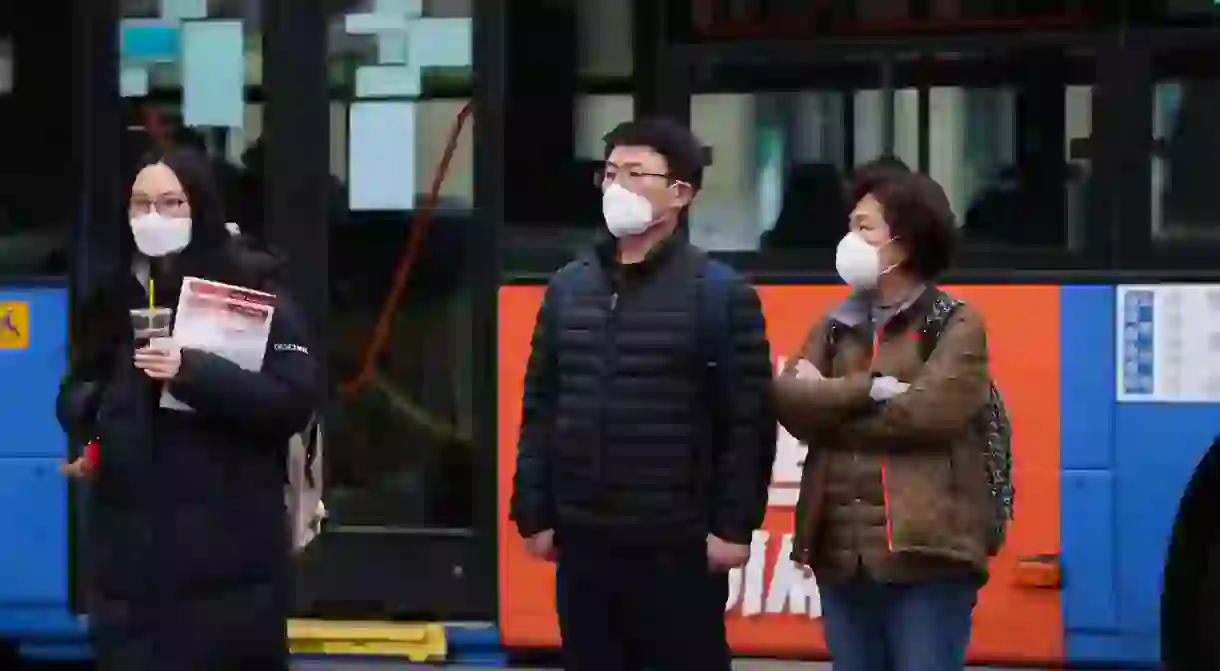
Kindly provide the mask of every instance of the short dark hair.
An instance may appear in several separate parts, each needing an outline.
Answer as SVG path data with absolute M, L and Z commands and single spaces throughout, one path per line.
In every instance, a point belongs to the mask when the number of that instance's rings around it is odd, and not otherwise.
M 890 165 L 875 163 L 864 166 L 855 176 L 851 190 L 852 203 L 856 203 L 865 196 L 872 195 L 880 204 L 892 235 L 908 254 L 907 270 L 924 280 L 933 280 L 949 267 L 956 250 L 959 234 L 952 208 L 942 187 L 934 180 L 924 174 Z
M 900 158 L 891 154 L 883 154 L 859 167 L 856 170 L 857 174 L 862 171 L 891 169 L 896 170 L 910 172 L 911 170 L 910 166 Z
M 621 123 L 603 137 L 606 159 L 617 146 L 640 146 L 650 148 L 665 157 L 671 178 L 689 183 L 696 192 L 701 188 L 706 163 L 704 145 L 688 127 L 666 118 L 647 118 Z

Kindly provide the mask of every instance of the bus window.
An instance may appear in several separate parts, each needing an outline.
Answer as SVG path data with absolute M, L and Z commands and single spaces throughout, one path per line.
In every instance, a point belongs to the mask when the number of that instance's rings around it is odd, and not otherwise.
M 76 166 L 72 144 L 73 107 L 63 102 L 72 98 L 72 60 L 65 57 L 63 49 L 46 49 L 45 31 L 47 25 L 67 25 L 71 17 L 52 14 L 35 20 L 27 13 L 7 8 L 0 11 L 0 145 L 6 149 L 0 164 L 0 280 L 15 277 L 55 277 L 67 275 L 69 256 L 68 244 L 78 201 L 73 190 L 76 183 Z M 66 2 L 50 10 L 66 13 Z M 14 149 L 30 146 L 30 138 L 38 138 L 29 151 Z
M 1216 25 L 1220 19 L 1220 4 L 1212 0 L 1159 0 L 1150 4 L 1155 20 L 1172 25 Z
M 365 3 L 330 18 L 329 58 L 332 76 L 330 168 L 333 179 L 329 251 L 331 375 L 339 394 L 328 439 L 326 504 L 337 539 L 345 530 L 421 528 L 465 529 L 472 526 L 472 347 L 473 320 L 465 254 L 473 232 L 473 123 L 466 123 L 430 218 L 422 211 L 453 127 L 470 94 L 470 2 L 424 2 L 422 14 L 395 14 L 390 3 Z M 376 350 L 375 327 L 387 303 L 389 289 L 413 230 L 428 225 L 426 243 L 412 264 L 406 295 L 394 306 L 388 338 Z M 408 33 L 374 34 L 377 27 L 406 21 Z
M 1220 198 L 1215 187 L 1214 175 L 1220 167 L 1220 96 L 1220 70 L 1214 64 L 1220 49 L 1220 43 L 1199 48 L 1176 49 L 1157 54 L 1154 60 L 1155 83 L 1152 102 L 1151 201 L 1151 231 L 1154 239 L 1220 239 Z
M 13 88 L 13 55 L 12 42 L 10 38 L 7 36 L 0 38 L 0 95 L 7 95 L 11 93 Z
M 603 136 L 618 124 L 636 116 L 637 92 L 643 90 L 650 68 L 637 72 L 636 18 L 632 13 L 643 5 L 627 0 L 608 0 L 600 2 L 554 3 L 520 3 L 512 6 L 505 32 L 505 90 L 503 122 L 504 173 L 493 177 L 504 188 L 504 224 L 499 243 L 505 270 L 512 276 L 548 273 L 560 267 L 583 249 L 602 222 L 600 189 L 592 181 L 603 160 Z M 539 31 L 548 34 L 547 50 L 536 48 Z
M 634 96 L 621 94 L 597 94 L 593 95 L 578 95 L 576 99 L 574 124 L 576 169 L 583 172 L 579 191 L 569 196 L 567 216 L 573 225 L 566 228 L 575 230 L 554 229 L 535 236 L 534 247 L 559 245 L 572 250 L 580 249 L 588 241 L 588 230 L 602 221 L 600 186 L 595 184 L 594 176 L 602 167 L 604 160 L 604 136 L 617 125 L 634 118 Z
M 707 249 L 723 251 L 755 250 L 761 247 L 807 247 L 834 246 L 848 217 L 842 198 L 843 175 L 856 165 L 888 153 L 917 166 L 917 118 L 914 105 L 915 89 L 894 91 L 894 133 L 883 133 L 885 95 L 878 89 L 845 92 L 831 90 L 748 94 L 700 94 L 692 97 L 692 127 L 701 140 L 713 148 L 713 161 L 705 173 L 704 187 L 691 210 L 691 240 Z
M 581 77 L 602 80 L 630 77 L 634 70 L 632 0 L 605 0 L 598 2 L 575 2 L 575 15 L 577 39 L 578 66 Z
M 604 161 L 603 136 L 618 124 L 631 120 L 634 115 L 634 97 L 630 95 L 611 95 L 588 95 L 578 97 L 576 103 L 576 139 L 575 146 L 577 159 L 598 162 Z
M 1059 85 L 1054 99 L 1045 101 L 1058 109 L 1056 123 L 1034 128 L 1039 102 L 1015 87 L 976 88 L 932 87 L 929 93 L 929 173 L 943 185 L 969 243 L 1079 248 L 1084 228 L 1084 189 L 1088 175 L 1088 156 L 1072 155 L 1073 141 L 1087 140 L 1091 133 L 1091 85 Z M 1029 225 L 1049 214 L 1054 228 Z M 1019 126 L 1025 114 L 1031 119 Z
M 744 68 L 721 70 L 713 88 L 749 86 L 752 75 L 766 89 L 753 93 L 700 93 L 691 98 L 692 127 L 713 150 L 715 160 L 705 176 L 705 187 L 691 212 L 692 239 L 709 249 L 731 251 L 785 248 L 829 248 L 840 238 L 850 203 L 842 202 L 842 187 L 853 167 L 878 158 L 892 158 L 930 174 L 944 186 L 969 245 L 1062 249 L 1082 245 L 1089 157 L 1080 148 L 1091 135 L 1091 102 L 1094 62 L 1090 55 L 1042 49 L 990 54 L 912 54 L 868 66 L 858 54 L 848 54 L 837 63 L 801 69 L 769 64 L 770 72 Z M 803 79 L 802 91 L 790 91 Z M 818 79 L 822 86 L 805 88 Z
M 1114 3 L 1103 0 L 858 0 L 847 2 L 811 2 L 807 0 L 774 0 L 766 2 L 734 2 L 730 0 L 692 0 L 693 36 L 697 39 L 756 37 L 783 37 L 890 35 L 1017 31 L 1079 27 L 1120 17 L 1127 10 L 1126 3 Z M 1166 0 L 1173 4 L 1203 4 L 1211 0 Z
M 210 158 L 228 220 L 236 222 L 245 234 L 262 238 L 262 179 L 257 143 L 262 129 L 262 105 L 256 101 L 262 81 L 261 33 L 258 20 L 259 3 L 243 0 L 209 4 L 206 15 L 187 21 L 173 14 L 171 5 L 144 0 L 121 0 L 120 11 L 119 95 L 123 98 L 124 131 L 118 168 L 123 180 L 128 179 L 143 154 L 155 146 L 187 146 L 205 153 Z M 228 89 L 238 82 L 241 90 Z
M 753 149 L 759 127 L 755 113 L 755 96 L 731 94 L 699 94 L 692 98 L 691 124 L 694 131 L 706 145 L 713 147 L 714 161 L 705 171 L 703 187 L 690 212 L 691 241 L 710 250 L 752 249 L 758 236 L 760 223 L 758 196 L 760 192 L 757 176 L 760 172 Z

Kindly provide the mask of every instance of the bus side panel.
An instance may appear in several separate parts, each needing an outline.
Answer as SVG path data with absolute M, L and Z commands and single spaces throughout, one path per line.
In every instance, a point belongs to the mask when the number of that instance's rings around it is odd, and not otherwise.
M 992 564 L 992 578 L 980 598 L 970 655 L 975 661 L 1044 664 L 1064 660 L 1061 594 L 1057 591 L 1019 587 L 1015 568 L 1019 557 L 1060 553 L 1060 288 L 1056 286 L 961 286 L 948 289 L 984 314 L 988 328 L 993 373 L 1016 423 L 1015 466 L 1021 507 L 1007 546 Z M 825 656 L 820 624 L 821 604 L 817 589 L 786 559 L 792 532 L 792 506 L 804 453 L 800 444 L 781 433 L 764 528 L 756 532 L 750 564 L 730 575 L 730 602 L 726 604 L 730 640 L 736 654 L 810 658 Z M 521 386 L 535 318 L 542 298 L 543 286 L 509 286 L 500 288 L 499 376 L 500 627 L 506 647 L 552 647 L 559 643 L 554 613 L 553 566 L 529 559 L 506 512 L 515 466 L 517 432 L 521 413 Z M 843 286 L 759 286 L 774 356 L 782 358 L 797 350 L 811 322 L 847 294 Z
M 1125 649 L 1131 661 L 1153 663 L 1159 660 L 1159 612 L 1163 570 L 1173 523 L 1181 497 L 1198 464 L 1220 430 L 1220 415 L 1215 404 L 1141 403 L 1120 403 L 1116 410 L 1116 518 L 1120 521 L 1117 539 L 1117 577 L 1120 623 Z
M 1114 448 L 1114 387 L 1115 383 L 1113 322 L 1114 288 L 1102 286 L 1067 286 L 1061 291 L 1061 372 L 1062 522 L 1063 570 L 1065 574 L 1063 596 L 1066 654 L 1069 662 L 1120 662 L 1124 659 L 1118 628 L 1118 608 L 1115 587 Z
M 952 286 L 945 289 L 981 312 L 986 322 L 992 379 L 1003 394 L 1014 428 L 1014 484 L 1017 491 L 1015 518 L 1003 550 L 990 562 L 991 577 L 975 610 L 970 659 L 976 663 L 1003 663 L 1036 666 L 1059 666 L 1064 658 L 1061 592 L 1057 590 L 1027 588 L 1019 584 L 1018 562 L 1023 557 L 1060 554 L 1061 499 L 1060 396 L 1061 361 L 1060 350 L 1060 321 L 1067 310 L 1061 306 L 1061 289 L 1057 286 Z
M 554 572 L 552 565 L 530 559 L 513 523 L 509 518 L 509 507 L 516 466 L 516 447 L 521 418 L 523 384 L 535 321 L 545 292 L 543 286 L 504 286 L 499 289 L 498 388 L 498 553 L 499 624 L 504 645 L 509 648 L 551 648 L 559 645 L 558 628 L 554 613 Z
M 0 394 L 0 427 L 5 428 L 0 444 L 0 524 L 6 531 L 0 541 L 0 637 L 11 639 L 61 638 L 78 629 L 68 612 L 68 531 L 67 486 L 57 468 L 66 455 L 66 441 L 54 417 L 54 399 L 66 357 L 67 293 L 63 288 L 40 287 L 36 288 L 0 288 L 0 383 L 5 391 Z

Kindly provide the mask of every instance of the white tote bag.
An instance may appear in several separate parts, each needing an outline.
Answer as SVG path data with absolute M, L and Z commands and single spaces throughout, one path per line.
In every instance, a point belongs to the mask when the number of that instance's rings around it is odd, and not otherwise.
M 300 433 L 291 437 L 287 457 L 288 483 L 286 487 L 286 503 L 294 550 L 300 553 L 321 531 L 326 512 L 322 497 L 323 487 L 323 452 L 324 432 L 321 422 L 315 419 Z

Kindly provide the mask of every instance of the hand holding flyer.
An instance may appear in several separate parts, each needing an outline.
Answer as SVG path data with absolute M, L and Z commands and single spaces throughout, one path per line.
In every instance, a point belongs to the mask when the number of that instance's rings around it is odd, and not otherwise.
M 187 276 L 184 281 L 175 316 L 173 338 L 176 347 L 205 351 L 224 358 L 247 370 L 254 371 L 261 370 L 270 332 L 275 300 L 274 295 L 249 289 Z M 161 395 L 160 407 L 179 410 L 192 410 L 189 406 L 176 399 L 167 390 Z

